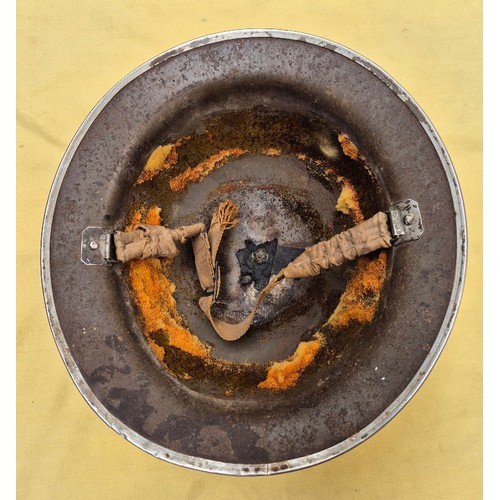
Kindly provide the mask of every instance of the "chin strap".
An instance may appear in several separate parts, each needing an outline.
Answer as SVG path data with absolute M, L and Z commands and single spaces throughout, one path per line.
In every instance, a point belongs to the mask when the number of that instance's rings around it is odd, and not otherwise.
M 238 222 L 236 216 L 238 208 L 231 200 L 226 200 L 215 209 L 208 231 L 200 224 L 173 229 L 157 226 L 140 225 L 130 232 L 116 232 L 114 237 L 117 259 L 123 262 L 136 258 L 143 259 L 150 257 L 175 257 L 178 253 L 176 242 L 184 243 L 188 238 L 192 238 L 196 270 L 204 294 L 199 301 L 200 307 L 219 336 L 225 340 L 232 341 L 239 339 L 249 330 L 256 313 L 266 296 L 284 279 L 295 279 L 314 276 L 333 266 L 337 266 L 378 249 L 391 247 L 392 236 L 389 226 L 387 213 L 379 212 L 369 219 L 354 227 L 305 249 L 299 256 L 274 276 L 260 294 L 253 309 L 245 319 L 238 323 L 228 323 L 212 316 L 212 308 L 218 297 L 221 285 L 220 272 L 217 262 L 217 256 L 224 232 L 235 226 Z

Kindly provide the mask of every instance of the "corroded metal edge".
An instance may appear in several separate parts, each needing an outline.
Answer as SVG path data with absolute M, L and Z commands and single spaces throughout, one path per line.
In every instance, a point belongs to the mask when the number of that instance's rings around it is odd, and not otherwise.
M 168 462 L 201 471 L 240 476 L 268 475 L 297 470 L 324 462 L 342 454 L 360 444 L 384 427 L 412 398 L 430 373 L 445 345 L 456 318 L 464 288 L 467 256 L 467 231 L 465 209 L 458 179 L 449 155 L 440 137 L 427 116 L 406 90 L 381 68 L 361 55 L 344 46 L 310 34 L 292 31 L 268 29 L 249 29 L 223 32 L 198 38 L 170 49 L 142 64 L 127 75 L 108 91 L 90 112 L 77 131 L 64 154 L 51 187 L 44 215 L 41 237 L 41 278 L 47 317 L 57 346 L 64 363 L 74 383 L 88 404 L 103 421 L 125 439 L 150 454 Z M 279 463 L 257 464 L 234 464 L 199 458 L 175 452 L 150 442 L 126 426 L 107 411 L 87 385 L 72 357 L 59 323 L 52 291 L 50 269 L 50 238 L 55 207 L 59 191 L 74 153 L 93 122 L 103 109 L 123 87 L 153 66 L 179 54 L 201 46 L 224 41 L 258 37 L 288 39 L 322 47 L 335 52 L 364 67 L 388 86 L 405 104 L 419 121 L 437 152 L 449 183 L 454 207 L 457 237 L 457 255 L 453 289 L 448 308 L 440 331 L 424 362 L 417 374 L 393 403 L 380 415 L 367 426 L 346 440 L 320 452 Z

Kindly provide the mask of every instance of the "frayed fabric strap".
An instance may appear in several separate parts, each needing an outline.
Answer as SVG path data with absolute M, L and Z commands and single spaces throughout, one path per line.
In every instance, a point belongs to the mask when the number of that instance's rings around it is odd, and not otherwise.
M 284 276 L 291 279 L 315 276 L 322 271 L 334 266 L 340 266 L 346 261 L 351 261 L 360 256 L 365 255 L 375 250 L 390 247 L 392 237 L 388 227 L 388 216 L 382 212 L 378 212 L 374 216 L 352 228 L 340 233 L 325 241 L 320 242 L 313 246 L 308 248 L 284 269 Z
M 144 259 L 154 257 L 160 257 L 173 258 L 179 254 L 176 243 L 185 243 L 187 239 L 199 235 L 204 229 L 204 224 L 200 223 L 190 226 L 185 226 L 175 229 L 169 229 L 163 226 L 151 225 L 136 225 L 132 231 L 124 232 L 120 231 L 114 232 L 114 242 L 116 250 L 116 257 L 118 261 L 127 262 L 133 259 Z

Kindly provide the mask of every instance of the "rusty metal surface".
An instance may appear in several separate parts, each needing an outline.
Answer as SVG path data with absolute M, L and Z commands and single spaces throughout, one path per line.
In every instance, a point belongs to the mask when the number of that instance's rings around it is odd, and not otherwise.
M 466 248 L 465 220 L 458 183 L 444 147 L 422 111 L 392 79 L 364 58 L 330 42 L 294 32 L 231 32 L 198 40 L 166 53 L 138 68 L 103 99 L 79 130 L 62 161 L 48 201 L 42 240 L 42 274 L 47 311 L 58 348 L 78 389 L 101 418 L 131 442 L 159 458 L 193 468 L 231 474 L 269 474 L 302 468 L 334 457 L 368 438 L 392 418 L 416 391 L 435 362 L 451 330 L 463 284 Z M 89 226 L 123 228 L 127 209 L 134 200 L 133 185 L 150 150 L 162 140 L 176 139 L 196 130 L 206 116 L 241 109 L 243 103 L 248 110 L 252 105 L 327 121 L 333 129 L 348 133 L 375 173 L 377 189 L 366 193 L 365 210 L 371 213 L 409 197 L 418 201 L 426 230 L 418 241 L 389 250 L 391 269 L 378 316 L 360 335 L 329 340 L 347 348 L 332 366 L 323 358 L 315 375 L 282 394 L 245 392 L 241 397 L 229 399 L 217 394 L 208 381 L 189 386 L 166 374 L 148 352 L 130 295 L 124 286 L 125 276 L 122 266 L 86 267 L 80 260 L 82 230 Z M 277 183 L 270 164 L 283 160 L 291 170 L 301 167 L 295 157 L 264 157 L 235 159 L 253 180 L 245 188 L 233 191 L 236 201 L 256 211 L 260 195 L 264 205 L 272 202 L 255 181 L 258 171 L 260 182 Z M 236 180 L 230 170 L 220 169 L 176 201 L 164 200 L 170 209 L 167 223 L 187 222 L 203 209 L 210 189 Z M 250 355 L 268 361 L 280 348 L 284 357 L 300 338 L 300 329 L 289 332 L 291 339 L 275 342 L 269 352 L 254 342 L 259 335 L 242 339 L 239 349 L 220 343 L 217 353 L 224 358 L 243 361 Z M 316 229 L 298 223 L 281 229 L 292 239 L 286 243 L 303 246 L 320 236 L 322 224 L 335 223 L 328 208 L 339 194 L 325 188 L 314 210 L 322 222 Z M 274 235 L 255 233 L 242 224 L 230 249 L 236 281 L 240 278 L 236 254 L 245 238 L 268 240 Z M 332 273 L 316 288 L 330 292 L 342 286 L 343 275 Z M 186 306 L 182 313 L 203 330 L 203 317 Z M 321 321 L 322 307 L 305 316 L 304 323 Z M 293 218 L 289 209 L 278 217 L 276 227 Z M 297 184 L 294 175 L 281 177 L 280 184 Z M 281 337 L 287 333 L 282 323 Z

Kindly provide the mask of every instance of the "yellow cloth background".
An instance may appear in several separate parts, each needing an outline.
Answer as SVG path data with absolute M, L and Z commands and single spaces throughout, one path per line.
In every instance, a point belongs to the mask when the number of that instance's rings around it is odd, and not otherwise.
M 480 1 L 434 0 L 386 0 L 322 1 L 231 0 L 195 1 L 17 0 L 17 161 L 17 206 L 18 228 L 17 285 L 17 490 L 19 499 L 230 499 L 251 498 L 276 499 L 474 499 L 482 497 L 482 169 L 482 6 Z M 124 75 L 158 53 L 198 36 L 232 28 L 280 28 L 307 32 L 336 41 L 368 57 L 399 81 L 423 108 L 439 132 L 453 160 L 463 190 L 469 226 L 469 262 L 465 293 L 453 333 L 436 367 L 417 395 L 388 426 L 357 448 L 329 462 L 297 472 L 266 478 L 241 478 L 218 476 L 186 469 L 155 459 L 122 439 L 96 416 L 72 384 L 57 350 L 46 319 L 39 276 L 39 241 L 44 209 L 51 183 L 66 146 L 91 108 Z

